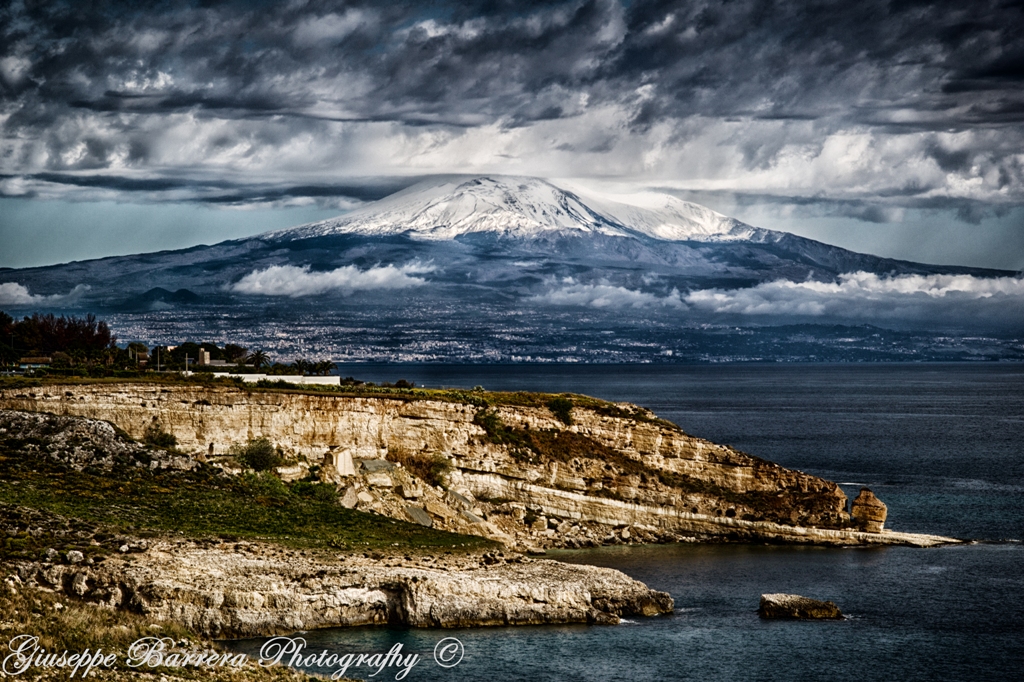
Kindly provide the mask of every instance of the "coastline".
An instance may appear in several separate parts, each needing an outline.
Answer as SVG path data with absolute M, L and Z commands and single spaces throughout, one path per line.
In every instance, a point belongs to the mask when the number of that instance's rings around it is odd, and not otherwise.
M 581 516 L 581 507 L 588 507 L 588 516 L 609 518 L 613 526 L 629 526 L 659 537 L 659 528 L 668 528 L 679 537 L 676 541 L 732 542 L 770 542 L 835 546 L 901 545 L 924 548 L 950 544 L 961 544 L 969 540 L 938 535 L 895 531 L 887 529 L 878 532 L 785 525 L 768 521 L 756 521 L 694 513 L 674 508 L 638 504 L 614 499 L 594 498 L 570 491 L 554 490 L 518 481 L 509 482 L 492 476 L 489 480 L 502 495 L 526 504 L 543 502 L 544 510 L 566 517 Z
M 752 490 L 755 503 L 769 493 L 779 498 L 786 518 L 832 518 L 834 505 L 846 499 L 835 484 L 691 436 L 643 409 L 574 396 L 571 427 L 552 416 L 549 397 L 491 395 L 504 428 L 576 434 L 619 466 L 634 467 L 620 484 L 627 500 L 573 490 L 583 478 L 564 473 L 574 461 L 514 462 L 507 444 L 492 440 L 477 416 L 485 407 L 451 400 L 400 395 L 350 397 L 288 392 L 248 392 L 229 387 L 121 382 L 117 384 L 60 384 L 0 392 L 3 406 L 62 412 L 6 413 L 7 425 L 43 459 L 88 475 L 115 476 L 123 464 L 173 476 L 218 471 L 212 480 L 232 481 L 242 473 L 225 463 L 222 470 L 204 463 L 205 456 L 149 449 L 129 437 L 156 420 L 183 435 L 190 451 L 212 435 L 221 442 L 242 428 L 257 429 L 314 454 L 340 433 L 373 434 L 359 469 L 340 477 L 328 466 L 321 485 L 332 491 L 335 510 L 354 489 L 360 518 L 400 518 L 410 504 L 420 504 L 433 531 L 468 532 L 505 544 L 475 549 L 412 549 L 401 541 L 367 548 L 295 547 L 257 534 L 238 538 L 176 537 L 166 528 L 148 540 L 129 534 L 110 539 L 94 533 L 90 542 L 104 551 L 87 558 L 48 550 L 44 559 L 7 561 L 11 589 L 31 586 L 114 609 L 128 609 L 158 622 L 173 622 L 207 638 L 257 637 L 313 629 L 367 625 L 442 628 L 573 623 L 613 624 L 624 618 L 672 613 L 672 598 L 614 570 L 534 558 L 516 550 L 578 545 L 581 537 L 590 545 L 656 542 L 744 542 L 838 546 L 901 545 L 929 547 L 962 541 L 937 535 L 822 527 L 727 515 L 713 494 L 689 492 L 684 500 L 710 500 L 712 514 L 679 504 L 653 504 L 642 483 L 655 481 L 643 471 L 691 472 L 712 481 L 705 486 L 742 510 L 739 490 Z M 454 466 L 444 487 L 428 485 L 388 458 L 433 434 L 443 434 Z M 315 471 L 307 458 L 288 469 L 292 482 Z M 814 504 L 789 507 L 788 495 Z M 523 522 L 523 514 L 538 514 L 538 521 Z M 72 526 L 73 519 L 57 518 L 54 523 Z M 20 522 L 7 533 L 26 533 Z M 345 447 L 364 447 L 358 437 Z M 121 431 L 95 418 L 109 418 Z
M 206 637 L 223 639 L 283 634 L 312 629 L 370 625 L 400 627 L 443 628 L 578 623 L 611 625 L 623 618 L 672 613 L 672 598 L 612 569 L 576 565 L 501 552 L 452 552 L 338 553 L 298 550 L 262 542 L 201 542 L 163 538 L 95 565 L 31 562 L 9 564 L 8 584 L 20 586 L 30 584 L 114 609 L 127 609 L 160 623 L 172 622 Z
M 676 598 L 675 617 L 633 620 L 620 627 L 569 626 L 470 628 L 460 631 L 374 627 L 317 630 L 304 635 L 317 647 L 340 651 L 386 651 L 396 640 L 429 654 L 438 638 L 454 633 L 482 663 L 463 663 L 471 679 L 499 674 L 507 678 L 554 682 L 571 677 L 583 662 L 570 652 L 594 647 L 623 654 L 603 657 L 591 679 L 665 679 L 665 665 L 677 671 L 673 679 L 729 679 L 753 654 L 797 675 L 807 670 L 807 647 L 836 661 L 832 672 L 880 677 L 899 670 L 916 677 L 937 669 L 949 678 L 994 674 L 1019 660 L 1019 610 L 1005 611 L 1020 601 L 1015 568 L 1020 546 L 973 543 L 945 551 L 838 551 L 791 543 L 739 542 L 644 546 L 637 534 L 613 547 L 586 549 L 578 556 L 588 564 L 614 567 Z M 950 537 L 1016 538 L 1013 485 L 978 488 L 974 479 L 997 481 L 1016 461 L 1004 436 L 1020 428 L 998 429 L 1019 407 L 1019 394 L 1004 378 L 979 384 L 952 410 L 942 400 L 955 382 L 927 367 L 913 367 L 893 378 L 897 391 L 880 382 L 886 375 L 884 368 L 858 367 L 839 374 L 798 367 L 790 375 L 811 379 L 797 385 L 810 394 L 796 402 L 794 393 L 766 394 L 777 372 L 727 368 L 726 376 L 710 384 L 696 383 L 687 394 L 678 390 L 685 376 L 651 373 L 643 400 L 674 421 L 779 462 L 797 463 L 826 478 L 870 485 L 890 506 L 895 525 L 926 533 L 933 528 Z M 834 627 L 774 624 L 767 632 L 754 613 L 758 594 L 768 591 L 789 591 L 834 601 L 854 615 L 837 641 Z M 829 404 L 836 382 L 861 377 L 838 403 L 845 417 L 816 425 L 807 419 Z M 565 661 L 533 662 L 519 655 L 523 647 L 557 648 L 565 645 Z M 586 387 L 589 393 L 627 399 L 620 386 L 604 380 Z M 970 376 L 1020 376 L 1013 367 L 973 366 Z M 897 631 L 915 645 L 880 650 L 877 643 Z M 416 675 L 425 682 L 444 682 L 446 671 L 423 668 Z M 555 373 L 550 385 L 565 389 L 574 375 Z M 575 553 L 556 551 L 551 557 L 573 562 Z M 645 654 L 654 642 L 661 644 L 656 658 Z M 492 385 L 469 373 L 465 382 Z M 90 606 L 58 595 L 63 604 Z M 998 404 L 973 398 L 999 395 Z M 934 429 L 939 414 L 949 428 Z M 978 655 L 991 662 L 979 670 Z M 949 585 L 959 585 L 951 603 Z M 990 451 L 1000 453 L 997 460 L 984 457 Z M 970 424 L 985 426 L 981 435 Z

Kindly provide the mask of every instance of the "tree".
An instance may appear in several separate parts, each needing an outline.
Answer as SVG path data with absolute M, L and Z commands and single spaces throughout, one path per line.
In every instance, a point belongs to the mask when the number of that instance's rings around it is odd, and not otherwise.
M 130 361 L 138 366 L 142 355 L 148 357 L 149 348 L 146 345 L 138 342 L 128 343 L 126 350 L 128 352 Z
M 9 344 L 13 335 L 13 346 L 24 354 L 30 353 L 51 354 L 59 351 L 67 353 L 78 350 L 84 351 L 89 357 L 101 357 L 108 351 L 116 347 L 116 337 L 112 335 L 106 322 L 98 321 L 92 313 L 83 318 L 58 316 L 52 314 L 42 315 L 37 313 L 18 321 L 6 321 L 11 318 L 5 314 L 0 319 L 0 327 L 4 328 L 7 343 Z
M 223 352 L 226 360 L 236 363 L 240 363 L 244 362 L 247 356 L 247 348 L 239 345 L 229 343 L 225 345 Z
M 14 344 L 14 329 L 15 321 L 11 316 L 0 310 L 0 363 L 7 365 L 16 363 L 19 359 Z
M 20 359 L 20 355 L 9 345 L 0 343 L 0 362 L 4 365 L 12 365 L 17 364 Z
M 268 354 L 261 350 L 256 350 L 247 356 L 247 362 L 251 363 L 256 369 L 271 365 Z

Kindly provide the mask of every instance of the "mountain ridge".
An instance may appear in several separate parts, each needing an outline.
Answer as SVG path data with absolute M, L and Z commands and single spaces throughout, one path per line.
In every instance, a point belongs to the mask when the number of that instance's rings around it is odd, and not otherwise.
M 857 252 L 786 232 L 754 227 L 708 208 L 659 192 L 603 195 L 572 184 L 565 190 L 544 179 L 522 176 L 483 175 L 479 176 L 446 176 L 416 183 L 391 195 L 334 218 L 215 243 L 118 256 L 111 256 L 24 268 L 0 268 L 0 278 L 15 275 L 49 284 L 41 293 L 52 296 L 61 292 L 55 280 L 75 281 L 90 276 L 93 267 L 110 266 L 136 274 L 150 270 L 158 273 L 164 264 L 174 271 L 191 264 L 238 261 L 285 244 L 307 252 L 348 247 L 374 241 L 429 246 L 429 242 L 459 242 L 508 249 L 511 241 L 519 242 L 517 249 L 530 240 L 549 245 L 556 242 L 572 243 L 583 237 L 595 241 L 594 253 L 609 245 L 607 238 L 630 238 L 648 244 L 648 250 L 677 249 L 667 263 L 686 263 L 677 256 L 687 248 L 743 250 L 745 246 L 786 253 L 785 257 L 822 270 L 817 276 L 831 276 L 854 270 L 866 270 L 882 274 L 922 273 L 969 274 L 982 277 L 1015 276 L 1017 272 L 976 267 L 923 263 Z M 480 186 L 489 182 L 492 198 L 496 191 L 508 191 L 512 183 L 540 188 L 558 198 L 566 208 L 557 216 L 549 209 L 546 214 L 556 219 L 552 225 L 540 223 L 545 211 L 537 203 L 511 201 L 497 206 L 480 225 L 471 225 L 474 211 L 447 212 L 444 190 Z M 156 286 L 169 289 L 189 288 L 192 283 L 159 279 L 138 294 Z M 519 220 L 503 226 L 497 218 L 516 217 L 517 209 Z M 785 273 L 764 273 L 768 277 L 795 277 Z M 408 204 L 426 200 L 420 211 Z M 462 191 L 460 201 L 477 193 Z M 765 280 L 761 277 L 741 277 L 745 281 Z M 813 275 L 806 267 L 798 277 Z M 718 257 L 719 262 L 730 261 L 730 257 Z M 733 264 L 743 259 L 732 256 Z

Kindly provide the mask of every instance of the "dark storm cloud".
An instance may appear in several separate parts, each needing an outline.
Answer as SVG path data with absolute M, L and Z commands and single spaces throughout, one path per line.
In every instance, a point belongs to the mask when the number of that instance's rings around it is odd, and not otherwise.
M 65 114 L 66 106 L 106 112 L 163 113 L 197 109 L 235 111 L 239 116 L 299 113 L 326 99 L 359 118 L 401 120 L 407 117 L 459 122 L 462 115 L 494 119 L 520 107 L 534 109 L 533 95 L 557 83 L 578 84 L 585 71 L 593 71 L 599 65 L 580 66 L 591 54 L 611 16 L 611 6 L 540 3 L 536 9 L 483 3 L 476 14 L 471 6 L 460 7 L 453 24 L 441 23 L 445 8 L 365 3 L 272 3 L 254 8 L 238 3 L 206 7 L 162 3 L 151 8 L 104 2 L 80 23 L 71 19 L 81 11 L 80 6 L 52 3 L 30 10 L 8 9 L 1 26 L 11 51 L 21 40 L 32 43 L 24 55 L 32 65 L 4 80 L 6 94 L 34 99 L 42 108 L 21 108 L 14 122 L 46 122 Z M 363 81 L 362 87 L 349 90 L 338 87 L 347 76 Z M 548 116 L 551 105 L 539 108 Z
M 816 3 L 755 1 L 716 3 L 645 2 L 630 7 L 629 36 L 614 67 L 630 74 L 649 73 L 677 102 L 690 104 L 703 113 L 722 115 L 746 113 L 766 117 L 816 117 L 841 110 L 849 121 L 874 122 L 896 107 L 943 113 L 942 125 L 955 126 L 979 121 L 973 116 L 964 117 L 961 107 L 981 105 L 976 96 L 965 98 L 954 96 L 972 82 L 994 94 L 990 101 L 1022 101 L 1018 87 L 1024 41 L 1018 28 L 1024 19 L 1021 7 L 1001 2 L 944 2 L 910 3 L 873 1 Z M 918 123 L 929 130 L 939 122 L 929 118 Z
M 901 2 L 639 1 L 373 3 L 295 0 L 287 3 L 215 2 L 10 2 L 0 9 L 0 172 L 0 194 L 31 195 L 42 181 L 55 193 L 61 186 L 145 193 L 186 189 L 213 202 L 265 197 L 268 183 L 283 193 L 344 185 L 345 177 L 449 172 L 511 164 L 518 173 L 628 177 L 696 184 L 726 180 L 765 194 L 859 199 L 868 194 L 902 200 L 1024 203 L 1024 87 L 1024 15 L 1019 5 L 1000 1 Z M 376 194 L 350 187 L 331 191 L 359 199 Z M 868 210 L 863 219 L 880 221 L 886 215 Z M 73 180 L 73 174 L 99 176 L 99 180 Z M 224 187 L 207 178 L 224 173 Z
M 382 179 L 368 178 L 357 184 L 292 185 L 281 187 L 259 187 L 251 184 L 243 186 L 228 181 L 206 180 L 200 183 L 193 179 L 177 178 L 129 178 L 113 175 L 78 175 L 67 173 L 44 173 L 31 174 L 27 179 L 63 185 L 131 192 L 148 192 L 153 193 L 187 189 L 196 193 L 192 200 L 209 203 L 232 203 L 265 202 L 292 197 L 325 197 L 346 199 L 358 202 L 368 202 L 378 200 L 403 189 L 421 178 Z
M 1002 218 L 1009 214 L 1013 206 L 961 198 L 939 197 L 916 197 L 911 189 L 895 196 L 896 204 L 892 202 L 893 197 L 874 197 L 870 199 L 835 199 L 822 196 L 798 197 L 758 193 L 745 193 L 728 190 L 710 191 L 679 191 L 669 187 L 655 187 L 656 190 L 675 195 L 684 200 L 708 206 L 729 206 L 735 210 L 772 206 L 791 211 L 803 217 L 839 217 L 854 218 L 863 222 L 880 224 L 901 222 L 905 209 L 913 209 L 936 215 L 952 213 L 962 222 L 976 225 L 985 219 Z

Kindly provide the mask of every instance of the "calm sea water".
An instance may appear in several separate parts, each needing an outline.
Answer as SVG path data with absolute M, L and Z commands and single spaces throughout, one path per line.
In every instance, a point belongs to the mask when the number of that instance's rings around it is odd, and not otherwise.
M 854 677 L 884 680 L 1020 680 L 1024 666 L 1024 393 L 1024 365 L 443 366 L 439 365 L 350 365 L 341 371 L 374 382 L 408 379 L 422 385 L 576 392 L 645 405 L 691 432 L 782 464 L 839 481 L 851 496 L 862 484 L 870 487 L 889 505 L 889 528 L 944 534 L 984 541 L 947 548 L 832 549 L 743 545 L 618 547 L 553 553 L 560 560 L 614 567 L 675 597 L 676 614 L 608 627 L 569 626 L 438 631 L 373 629 L 333 630 L 305 633 L 309 651 L 385 653 L 395 643 L 424 656 L 406 680 L 492 680 L 831 680 Z M 851 617 L 837 623 L 763 622 L 755 614 L 760 593 L 792 592 L 835 601 Z M 436 643 L 452 635 L 465 646 L 463 662 L 448 670 L 436 665 L 432 653 Z M 369 677 L 371 671 L 350 669 L 348 675 L 365 679 L 395 679 L 393 670 Z M 261 641 L 236 642 L 239 651 L 256 652 Z

